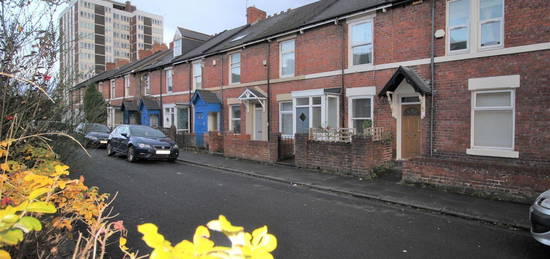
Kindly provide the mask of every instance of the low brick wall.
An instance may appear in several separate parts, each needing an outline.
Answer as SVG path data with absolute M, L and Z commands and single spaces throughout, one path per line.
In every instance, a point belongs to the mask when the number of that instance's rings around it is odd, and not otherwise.
M 207 149 L 210 153 L 223 153 L 224 151 L 224 137 L 221 133 L 217 132 L 209 132 L 205 134 L 204 135 L 204 139 Z
M 308 134 L 296 134 L 295 139 L 295 162 L 298 167 L 317 169 L 343 175 L 352 175 L 370 178 L 372 175 L 372 169 L 377 166 L 392 160 L 392 145 L 390 141 L 372 141 L 372 137 L 354 136 L 351 143 L 337 142 L 314 141 L 308 140 Z
M 473 159 L 463 158 L 429 157 L 420 157 L 407 161 L 403 162 L 403 181 L 413 183 L 424 183 L 441 187 L 454 191 L 492 197 L 499 199 L 530 203 L 536 196 L 550 188 L 550 167 L 547 165 L 537 165 L 535 164 L 525 165 L 498 163 Z
M 251 140 L 250 135 L 245 135 L 225 134 L 223 137 L 223 144 L 224 156 L 272 163 L 278 162 L 278 134 L 272 134 L 270 141 L 259 141 Z
M 184 149 L 196 149 L 196 141 L 195 134 L 193 133 L 188 133 L 184 132 L 182 133 L 178 133 L 176 136 L 176 142 L 180 148 Z

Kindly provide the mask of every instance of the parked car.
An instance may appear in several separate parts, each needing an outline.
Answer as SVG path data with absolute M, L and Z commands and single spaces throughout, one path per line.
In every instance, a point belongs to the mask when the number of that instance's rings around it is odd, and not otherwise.
M 84 145 L 87 147 L 105 147 L 108 141 L 109 135 L 111 131 L 106 125 L 95 123 L 81 123 L 76 127 L 75 132 L 83 138 Z
M 175 161 L 179 155 L 179 149 L 178 145 L 161 131 L 148 126 L 136 125 L 120 125 L 113 130 L 109 137 L 107 147 L 107 155 L 111 156 L 115 154 L 121 154 L 126 155 L 128 162 L 134 162 L 140 159 L 149 160 L 160 160 Z
M 541 243 L 550 246 L 550 190 L 547 190 L 538 197 L 530 208 L 531 233 L 534 238 Z

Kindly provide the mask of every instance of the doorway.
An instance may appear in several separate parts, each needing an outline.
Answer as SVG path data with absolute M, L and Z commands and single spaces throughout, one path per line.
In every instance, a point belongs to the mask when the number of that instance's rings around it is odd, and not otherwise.
M 254 140 L 262 140 L 264 139 L 263 128 L 263 109 L 260 105 L 260 107 L 256 106 L 254 112 L 255 112 L 254 117 L 255 118 L 254 123 Z
M 408 159 L 417 156 L 421 155 L 421 108 L 420 104 L 407 105 L 403 104 L 402 106 L 402 113 L 401 120 L 402 124 L 401 131 L 401 151 L 402 149 L 401 155 L 402 159 Z

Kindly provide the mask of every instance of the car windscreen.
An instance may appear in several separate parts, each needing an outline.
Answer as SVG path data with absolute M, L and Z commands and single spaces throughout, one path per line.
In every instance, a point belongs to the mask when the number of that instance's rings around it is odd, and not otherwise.
M 110 129 L 106 126 L 101 124 L 86 124 L 84 131 L 87 133 L 91 132 L 95 132 L 110 133 Z
M 162 138 L 166 137 L 164 133 L 163 133 L 159 130 L 147 127 L 130 127 L 130 135 L 132 136 L 150 138 Z

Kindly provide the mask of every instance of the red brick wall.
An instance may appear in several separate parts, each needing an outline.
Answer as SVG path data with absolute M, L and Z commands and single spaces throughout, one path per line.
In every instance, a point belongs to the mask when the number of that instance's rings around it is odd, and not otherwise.
M 211 153 L 215 153 L 224 152 L 224 136 L 219 132 L 209 132 L 204 134 L 204 140 L 208 150 Z
M 351 143 L 337 142 L 314 141 L 308 140 L 308 134 L 296 134 L 295 139 L 295 160 L 298 167 L 318 169 L 339 174 L 353 175 L 365 177 L 371 177 L 372 168 L 392 160 L 392 146 L 390 141 L 374 141 L 369 137 L 354 136 Z
M 274 133 L 270 139 L 270 142 L 264 141 L 259 141 L 251 140 L 249 135 L 243 134 L 239 135 L 229 134 L 225 134 L 223 140 L 224 156 L 272 163 L 276 162 L 278 159 L 278 136 Z
M 404 161 L 403 166 L 403 180 L 407 182 L 420 182 L 448 188 L 455 191 L 470 193 L 474 193 L 491 196 L 501 199 L 529 202 L 541 192 L 547 190 L 550 186 L 549 165 L 541 166 L 514 165 L 497 163 L 478 159 L 463 159 L 458 160 L 448 158 L 426 157 Z
M 191 65 L 187 63 L 182 63 L 184 64 L 180 64 L 173 67 L 173 92 L 191 91 L 189 90 L 191 90 L 190 85 L 191 87 L 191 74 L 190 76 Z M 163 89 L 163 93 L 166 93 L 166 89 Z

